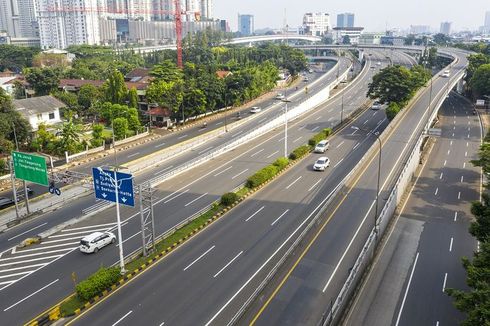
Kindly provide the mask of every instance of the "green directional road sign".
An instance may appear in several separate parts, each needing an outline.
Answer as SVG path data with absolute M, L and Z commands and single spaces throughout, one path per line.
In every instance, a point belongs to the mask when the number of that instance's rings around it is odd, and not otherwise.
M 15 176 L 18 179 L 24 180 L 42 185 L 47 186 L 49 185 L 47 167 L 45 158 L 41 156 L 19 152 L 14 152 L 12 153 Z

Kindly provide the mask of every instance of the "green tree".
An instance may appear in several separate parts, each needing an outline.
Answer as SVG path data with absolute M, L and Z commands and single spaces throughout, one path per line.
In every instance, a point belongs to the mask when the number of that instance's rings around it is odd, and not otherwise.
M 474 94 L 477 98 L 483 95 L 490 95 L 490 64 L 483 64 L 476 70 L 473 76 L 470 81 L 470 84 Z
M 68 121 L 63 123 L 60 133 L 60 137 L 59 146 L 57 149 L 58 154 L 62 154 L 64 151 L 68 151 L 70 153 L 75 153 L 79 151 L 81 146 L 80 142 L 81 134 L 81 130 L 80 126 L 74 123 L 71 116 Z
M 147 88 L 146 95 L 149 102 L 158 103 L 160 106 L 169 108 L 171 110 L 175 113 L 179 112 L 181 105 L 183 102 L 183 87 L 182 83 L 178 82 L 168 82 L 156 80 Z
M 482 202 L 476 202 L 472 203 L 471 211 L 475 218 L 475 221 L 471 222 L 470 227 L 470 233 L 480 242 L 490 242 L 490 196 L 486 193 L 482 193 Z
M 13 144 L 15 144 L 14 129 L 15 128 L 17 139 L 20 147 L 30 139 L 31 135 L 31 127 L 29 123 L 19 112 L 15 110 L 10 97 L 1 87 L 0 90 L 0 138 L 4 138 L 4 139 L 9 141 Z
M 13 97 L 16 99 L 21 99 L 26 98 L 26 91 L 24 86 L 19 80 L 15 80 L 13 84 L 14 91 L 13 93 Z
M 116 140 L 124 139 L 126 136 L 128 132 L 128 122 L 126 118 L 121 117 L 119 118 L 114 119 L 113 124 L 113 129 L 114 135 Z
M 130 89 L 128 93 L 128 106 L 131 108 L 138 108 L 138 96 L 136 88 L 134 88 L 134 87 Z
M 138 132 L 141 126 L 140 120 L 138 114 L 138 110 L 135 108 L 128 108 L 126 115 L 126 117 L 125 117 L 128 123 L 128 128 L 136 133 L 137 132 Z
M 167 83 L 174 82 L 179 82 L 183 80 L 183 73 L 172 60 L 166 60 L 159 64 L 154 66 L 150 73 L 150 75 L 156 78 L 157 80 L 167 82 Z
M 439 45 L 447 45 L 451 42 L 451 38 L 448 36 L 442 33 L 438 33 L 433 36 L 433 42 Z
M 100 94 L 98 88 L 91 84 L 86 84 L 82 86 L 81 85 L 78 95 L 78 104 L 81 106 L 86 110 L 88 110 L 92 105 L 94 103 L 99 99 Z
M 5 44 L 0 44 L 0 71 L 10 70 L 19 73 L 25 68 L 32 66 L 32 61 L 34 56 L 42 50 L 36 47 L 28 47 L 20 46 Z
M 370 98 L 374 99 L 378 98 L 382 103 L 388 103 L 393 102 L 404 103 L 408 101 L 414 91 L 412 83 L 412 76 L 410 72 L 407 68 L 399 66 L 390 66 L 383 69 L 373 77 L 373 81 L 369 84 L 368 95 Z
M 101 124 L 95 124 L 93 125 L 92 126 L 92 134 L 91 145 L 94 147 L 98 147 L 102 145 L 104 141 L 103 134 L 104 126 Z
M 114 104 L 123 104 L 127 96 L 128 91 L 124 81 L 124 77 L 122 73 L 117 70 L 113 70 L 109 77 L 102 87 L 104 91 L 106 101 L 110 102 Z
M 185 90 L 183 100 L 183 104 L 186 111 L 186 116 L 192 115 L 196 115 L 201 114 L 206 112 L 206 98 L 204 93 L 202 90 L 192 87 L 190 87 Z
M 81 108 L 79 104 L 78 98 L 76 94 L 70 92 L 60 91 L 55 91 L 50 94 L 55 97 L 61 101 L 66 105 L 68 110 L 76 111 L 77 113 L 81 113 Z
M 396 115 L 401 111 L 401 109 L 400 105 L 395 102 L 391 102 L 386 109 L 386 114 L 387 118 L 389 121 L 393 120 Z
M 59 85 L 60 79 L 60 72 L 58 69 L 50 68 L 28 68 L 25 72 L 25 78 L 27 82 L 31 85 L 35 92 L 37 96 L 47 95 L 57 89 Z

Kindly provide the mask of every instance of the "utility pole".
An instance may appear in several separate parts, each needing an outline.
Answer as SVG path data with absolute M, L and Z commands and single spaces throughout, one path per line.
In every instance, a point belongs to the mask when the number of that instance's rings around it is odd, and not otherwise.
M 30 214 L 30 210 L 28 196 L 27 184 L 25 180 L 23 180 L 24 196 L 27 214 Z M 12 121 L 12 126 L 13 130 L 15 143 L 16 147 L 16 150 L 19 151 L 19 147 L 16 132 L 15 124 Z M 17 196 L 16 194 L 17 190 L 15 184 L 15 179 L 13 183 L 14 200 L 16 203 L 16 210 L 18 209 L 17 202 Z M 18 216 L 18 212 L 16 212 L 17 214 Z

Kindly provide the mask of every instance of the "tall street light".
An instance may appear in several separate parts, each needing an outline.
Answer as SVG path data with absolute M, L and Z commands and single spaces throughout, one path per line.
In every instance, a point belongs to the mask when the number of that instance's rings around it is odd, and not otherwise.
M 368 130 L 360 128 L 355 126 L 351 126 L 352 129 L 361 131 L 365 132 L 368 136 L 373 134 L 376 138 L 378 142 L 379 147 L 378 158 L 378 167 L 377 182 L 377 186 L 375 204 L 374 226 L 376 236 L 377 236 L 378 228 L 377 222 L 378 214 L 378 204 L 380 189 L 380 171 L 381 165 L 382 149 L 382 145 L 381 140 L 379 137 L 379 132 L 373 132 L 372 130 Z
M 287 97 L 287 88 L 285 92 L 285 98 L 281 101 L 285 103 L 285 115 L 284 113 L 285 121 L 285 128 L 284 147 L 284 157 L 288 157 L 288 151 L 287 140 L 288 136 L 287 132 L 288 126 L 288 103 L 292 101 L 290 100 L 288 100 Z

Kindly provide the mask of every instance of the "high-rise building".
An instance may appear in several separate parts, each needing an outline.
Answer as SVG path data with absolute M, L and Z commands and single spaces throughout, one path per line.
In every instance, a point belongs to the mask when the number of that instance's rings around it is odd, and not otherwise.
M 430 26 L 426 25 L 411 25 L 410 28 L 410 34 L 430 34 Z
M 201 0 L 200 3 L 200 5 L 201 19 L 205 20 L 208 19 L 212 19 L 213 17 L 213 0 Z
M 345 28 L 346 27 L 354 27 L 354 14 L 352 13 L 342 13 L 337 15 L 337 27 Z
M 239 33 L 243 36 L 248 36 L 253 34 L 254 32 L 254 16 L 249 14 L 246 14 L 242 15 L 238 14 L 238 29 Z
M 330 18 L 328 13 L 306 13 L 303 17 L 303 26 L 302 31 L 303 29 L 304 34 L 316 36 L 322 36 L 328 33 L 330 29 Z
M 451 31 L 451 27 L 452 23 L 450 22 L 442 22 L 440 25 L 440 33 L 447 35 L 449 35 Z
M 105 13 L 105 8 L 100 8 L 98 0 L 38 0 L 36 3 L 36 11 L 38 16 L 39 32 L 40 40 L 42 48 L 58 48 L 63 49 L 71 45 L 82 44 L 88 44 L 92 45 L 100 43 L 99 20 Z
M 10 37 L 19 38 L 37 37 L 38 33 L 33 0 L 0 0 L 0 31 L 5 31 Z
M 487 11 L 485 15 L 484 27 L 488 30 L 490 31 L 490 11 Z

